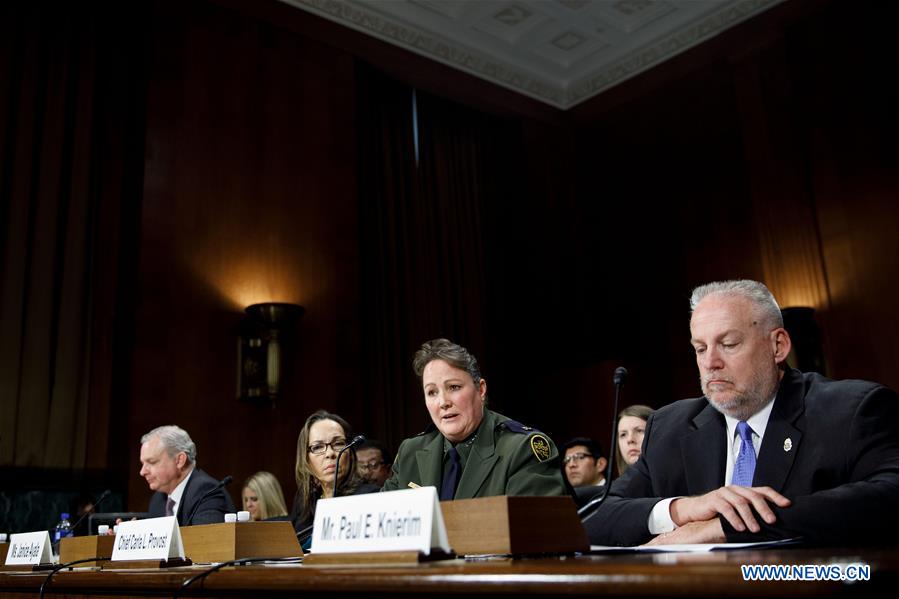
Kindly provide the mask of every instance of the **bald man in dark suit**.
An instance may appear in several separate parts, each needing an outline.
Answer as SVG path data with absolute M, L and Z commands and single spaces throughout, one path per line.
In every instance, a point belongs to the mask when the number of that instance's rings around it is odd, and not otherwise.
M 785 361 L 792 345 L 773 297 L 763 284 L 752 281 L 730 281 L 698 287 L 692 296 L 691 341 L 695 349 L 704 397 L 676 402 L 657 411 L 647 423 L 642 456 L 613 486 L 609 497 L 585 523 L 593 544 L 624 545 L 651 543 L 744 542 L 800 537 L 815 543 L 891 542 L 899 528 L 895 507 L 899 501 L 899 401 L 895 392 L 876 384 L 858 380 L 836 381 L 786 368 Z

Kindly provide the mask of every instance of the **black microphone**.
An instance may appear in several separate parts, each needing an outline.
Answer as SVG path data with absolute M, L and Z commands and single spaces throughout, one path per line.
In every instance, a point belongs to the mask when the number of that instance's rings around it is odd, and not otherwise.
M 95 512 L 97 507 L 103 501 L 111 494 L 111 489 L 105 490 L 93 504 L 91 508 L 85 511 L 79 518 L 71 528 L 73 532 L 77 530 L 78 525 L 80 525 L 87 516 Z M 90 533 L 90 530 L 87 531 Z
M 339 465 L 341 455 L 347 450 L 366 441 L 365 435 L 357 435 L 345 446 L 338 452 L 335 467 L 335 477 L 333 497 L 338 497 L 338 487 Z
M 617 419 L 620 391 L 627 377 L 627 370 L 623 367 L 619 367 L 614 371 L 613 378 L 613 383 L 615 386 L 615 392 L 612 416 L 612 428 L 611 439 L 605 477 L 605 484 L 601 494 L 586 504 L 577 511 L 583 523 L 595 514 L 598 507 L 608 495 L 611 487 L 612 460 L 615 454 L 615 449 L 617 441 Z
M 233 477 L 231 475 L 227 475 L 212 488 L 205 493 L 196 503 L 189 516 L 184 522 L 184 526 L 188 526 L 191 522 L 203 501 L 204 500 L 219 490 L 233 481 Z

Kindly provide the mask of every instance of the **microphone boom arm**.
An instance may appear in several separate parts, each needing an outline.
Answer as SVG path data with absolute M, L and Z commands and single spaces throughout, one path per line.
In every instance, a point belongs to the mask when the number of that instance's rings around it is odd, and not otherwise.
M 338 452 L 335 465 L 334 486 L 333 497 L 338 497 L 339 464 L 342 454 L 349 449 L 366 441 L 365 435 L 357 435 L 345 446 Z
M 613 382 L 615 387 L 615 391 L 612 415 L 612 430 L 605 476 L 605 484 L 601 494 L 593 499 L 583 506 L 577 512 L 583 522 L 590 518 L 595 514 L 598 507 L 605 499 L 609 494 L 611 486 L 612 462 L 617 441 L 617 418 L 620 392 L 625 380 L 627 376 L 627 370 L 623 367 L 617 367 L 613 376 Z
M 232 475 L 227 475 L 212 488 L 210 489 L 197 501 L 185 522 L 184 526 L 189 526 L 203 501 L 225 486 L 231 483 L 233 479 Z

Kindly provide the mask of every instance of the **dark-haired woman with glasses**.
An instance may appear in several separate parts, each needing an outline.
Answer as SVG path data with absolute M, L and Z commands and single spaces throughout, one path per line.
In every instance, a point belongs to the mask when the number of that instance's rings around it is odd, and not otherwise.
M 305 533 L 300 537 L 309 537 L 318 499 L 334 497 L 335 471 L 337 454 L 346 446 L 352 434 L 351 427 L 342 417 L 321 410 L 312 414 L 306 421 L 298 437 L 295 473 L 297 485 L 297 492 L 290 517 L 296 530 Z M 341 496 L 375 492 L 379 490 L 377 486 L 365 483 L 357 473 L 355 451 L 351 449 L 342 454 L 337 478 L 337 495 Z M 307 549 L 308 539 L 302 548 Z

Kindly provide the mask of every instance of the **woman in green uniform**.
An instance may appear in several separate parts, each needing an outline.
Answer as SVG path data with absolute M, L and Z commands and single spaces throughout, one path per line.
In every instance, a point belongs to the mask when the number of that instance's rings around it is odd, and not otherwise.
M 442 500 L 507 495 L 567 495 L 557 449 L 548 436 L 486 408 L 487 384 L 480 374 L 476 359 L 464 348 L 446 339 L 437 339 L 424 343 L 414 357 L 413 368 L 422 383 L 425 404 L 433 424 L 424 432 L 403 442 L 398 451 L 391 476 L 383 486 L 384 491 L 425 486 L 436 486 Z

